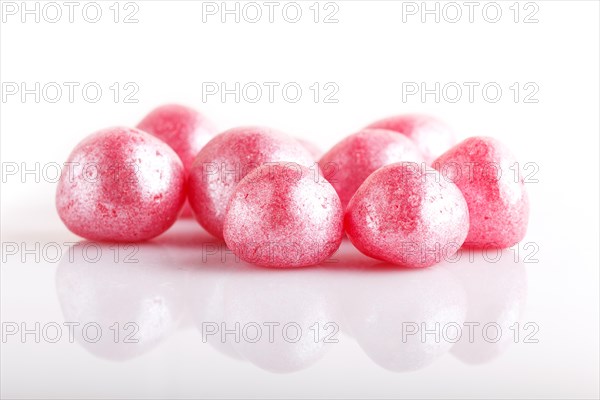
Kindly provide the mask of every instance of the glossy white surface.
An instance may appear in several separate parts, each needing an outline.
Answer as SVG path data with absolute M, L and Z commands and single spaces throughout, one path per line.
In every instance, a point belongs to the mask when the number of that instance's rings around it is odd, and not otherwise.
M 60 261 L 35 263 L 32 255 L 26 264 L 10 255 L 2 268 L 2 321 L 6 330 L 18 322 L 20 331 L 12 336 L 5 330 L 2 348 L 2 390 L 5 397 L 165 397 L 257 397 L 362 396 L 397 397 L 572 396 L 592 397 L 597 389 L 597 293 L 587 276 L 593 277 L 592 264 L 576 263 L 579 272 L 569 274 L 562 263 L 543 262 L 553 251 L 523 252 L 504 251 L 495 263 L 489 261 L 498 255 L 462 252 L 459 262 L 446 262 L 425 270 L 400 270 L 360 255 L 347 240 L 331 262 L 320 267 L 286 271 L 262 269 L 240 262 L 221 245 L 214 242 L 191 221 L 180 221 L 170 232 L 153 242 L 132 247 L 80 243 L 66 249 Z M 235 330 L 238 322 L 239 344 L 233 335 L 208 334 L 213 328 Z M 295 344 L 296 328 L 291 326 L 284 337 L 282 327 L 295 322 L 303 329 L 299 341 Z M 21 335 L 24 327 L 35 330 L 35 322 L 40 322 L 38 344 L 34 334 Z M 103 334 L 95 344 L 96 327 L 83 331 L 85 323 L 97 323 Z M 55 236 L 57 244 L 74 239 L 70 235 Z M 455 344 L 456 326 L 462 329 L 463 338 Z M 433 332 L 422 337 L 423 322 Z M 273 340 L 269 342 L 269 323 L 273 323 Z M 469 343 L 469 324 L 473 326 L 473 343 Z M 63 336 L 55 341 L 57 323 Z M 254 343 L 258 325 L 263 336 Z M 73 342 L 66 322 L 73 323 Z M 314 323 L 319 323 L 319 336 L 316 341 Z

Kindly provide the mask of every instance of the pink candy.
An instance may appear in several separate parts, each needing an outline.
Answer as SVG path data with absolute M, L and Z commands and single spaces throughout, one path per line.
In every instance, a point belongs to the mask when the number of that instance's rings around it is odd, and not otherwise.
M 228 207 L 224 223 L 224 238 L 229 248 L 245 261 L 268 267 L 297 267 L 313 265 L 325 260 L 337 250 L 341 243 L 343 231 L 343 212 L 340 201 L 333 187 L 322 179 L 316 179 L 313 171 L 296 163 L 281 163 L 260 166 L 246 176 L 236 187 Z
M 70 155 L 58 186 L 55 200 L 59 216 L 71 231 L 88 239 L 102 241 L 143 241 L 161 234 L 175 222 L 187 197 L 195 218 L 212 235 L 224 239 L 228 247 L 242 260 L 266 267 L 290 268 L 319 264 L 332 255 L 340 245 L 344 232 L 359 251 L 371 257 L 409 268 L 426 267 L 451 258 L 461 246 L 480 248 L 506 248 L 523 239 L 527 229 L 529 204 L 522 177 L 514 156 L 497 140 L 485 137 L 469 138 L 439 155 L 454 143 L 454 135 L 444 124 L 433 118 L 420 115 L 402 115 L 379 121 L 339 142 L 315 163 L 319 150 L 313 144 L 264 127 L 236 127 L 213 137 L 215 129 L 205 117 L 192 109 L 177 105 L 165 105 L 152 111 L 138 125 L 138 129 L 118 127 L 102 130 L 84 139 Z
M 455 183 L 461 190 L 468 204 L 470 217 L 470 228 L 464 246 L 478 248 L 507 248 L 520 241 L 525 235 L 527 229 L 529 210 L 529 203 L 523 180 L 515 158 L 503 144 L 493 138 L 485 137 L 470 137 L 449 150 L 437 159 L 433 165 L 446 179 Z
M 370 124 L 367 128 L 385 129 L 401 133 L 414 141 L 424 157 L 426 162 L 430 163 L 437 157 L 449 148 L 455 144 L 455 136 L 451 129 L 439 120 L 430 116 L 417 114 L 407 114 L 387 118 Z
M 185 199 L 185 174 L 181 160 L 169 146 L 155 137 L 136 129 L 117 127 L 102 130 L 89 136 L 77 145 L 69 157 L 58 185 L 56 203 L 59 215 L 67 227 L 76 234 L 91 240 L 106 241 L 143 241 L 163 233 L 174 223 Z
M 150 112 L 137 126 L 137 128 L 153 135 L 167 143 L 178 155 L 181 159 L 187 173 L 191 167 L 196 156 L 200 150 L 216 133 L 216 129 L 212 122 L 195 110 L 181 105 L 173 104 L 158 107 Z M 186 204 L 181 215 L 187 218 L 193 217 L 190 206 Z
M 460 247 L 466 238 L 469 227 L 469 215 L 466 201 L 457 187 L 453 184 L 444 180 L 437 171 L 414 163 L 398 163 L 382 167 L 368 177 L 351 199 L 345 213 L 345 227 L 350 240 L 360 251 L 369 256 L 406 267 L 427 267 L 453 255 Z
M 294 139 L 269 128 L 255 127 L 241 127 L 231 129 L 213 138 L 199 153 L 190 171 L 189 182 L 189 201 L 197 220 L 208 232 L 217 237 L 222 238 L 223 224 L 226 208 L 238 182 L 251 171 L 265 163 L 281 161 L 292 162 L 308 167 L 312 166 L 314 162 L 310 153 Z
M 159 138 L 172 147 L 181 159 L 187 171 L 191 167 L 196 156 L 201 149 L 216 133 L 216 129 L 212 122 L 198 112 L 190 108 L 181 105 L 173 104 L 161 106 L 151 111 L 136 127 Z
M 420 163 L 425 162 L 419 151 L 411 140 L 394 132 L 380 129 L 366 129 L 347 137 L 337 144 L 324 155 L 319 162 L 325 178 L 333 185 L 341 199 L 342 204 L 345 208 L 352 196 L 368 176 L 380 167 L 393 163 L 405 161 Z

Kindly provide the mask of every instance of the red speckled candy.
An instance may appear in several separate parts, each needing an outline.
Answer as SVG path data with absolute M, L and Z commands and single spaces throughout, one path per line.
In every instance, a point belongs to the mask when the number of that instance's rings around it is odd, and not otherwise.
M 465 140 L 449 150 L 437 159 L 433 165 L 446 180 L 453 182 L 460 188 L 468 204 L 470 216 L 470 228 L 465 243 L 465 247 L 482 248 L 507 248 L 522 240 L 527 229 L 529 210 L 529 203 L 523 180 L 515 158 L 503 144 L 493 138 L 485 137 L 473 137 Z
M 426 267 L 446 259 L 450 259 L 464 241 L 469 228 L 469 216 L 466 201 L 458 188 L 453 184 L 444 180 L 436 170 L 413 163 L 397 163 L 380 168 L 368 177 L 351 199 L 345 214 L 345 227 L 349 238 L 360 251 L 369 256 L 407 267 Z
M 186 170 L 190 169 L 196 156 L 201 149 L 216 133 L 216 129 L 212 122 L 195 110 L 181 105 L 173 104 L 161 106 L 150 112 L 136 127 L 155 136 L 167 143 L 178 155 L 181 159 Z
M 190 169 L 196 156 L 201 149 L 217 132 L 213 123 L 200 113 L 193 109 L 182 105 L 171 104 L 158 107 L 151 111 L 136 127 L 157 137 L 167 143 L 176 152 L 183 162 L 186 172 Z M 193 218 L 192 209 L 186 204 L 183 209 L 181 216 L 185 218 Z
M 324 155 L 319 162 L 325 178 L 331 183 L 336 190 L 344 207 L 346 206 L 352 196 L 368 176 L 382 166 L 403 161 L 422 163 L 424 159 L 412 141 L 406 137 L 395 132 L 378 129 L 367 129 L 354 134 L 347 137 L 337 144 Z
M 77 145 L 69 157 L 58 185 L 56 203 L 59 215 L 67 227 L 74 233 L 91 240 L 104 241 L 139 241 L 152 238 L 167 230 L 175 221 L 185 199 L 185 174 L 181 160 L 171 148 L 159 139 L 137 129 L 120 127 L 115 127 L 102 130 L 89 136 Z
M 298 267 L 316 264 L 328 258 L 339 248 L 343 233 L 343 212 L 339 198 L 331 184 L 321 179 L 316 179 L 313 171 L 297 164 L 281 162 L 257 168 L 245 177 L 237 186 L 229 204 L 224 223 L 224 239 L 229 248 L 243 260 L 263 266 L 272 267 Z
M 199 223 L 210 233 L 219 238 L 223 238 L 223 222 L 229 200 L 238 182 L 252 170 L 265 163 L 281 161 L 292 162 L 309 167 L 314 164 L 312 157 L 308 151 L 295 139 L 272 129 L 261 127 L 241 127 L 231 129 L 216 136 L 200 151 L 190 171 L 189 180 L 189 202 Z
M 417 114 L 407 114 L 387 118 L 370 124 L 367 128 L 372 128 L 385 129 L 401 133 L 413 140 L 425 158 L 426 162 L 430 163 L 437 157 L 456 143 L 455 135 L 451 129 L 445 124 L 439 120 L 430 116 Z

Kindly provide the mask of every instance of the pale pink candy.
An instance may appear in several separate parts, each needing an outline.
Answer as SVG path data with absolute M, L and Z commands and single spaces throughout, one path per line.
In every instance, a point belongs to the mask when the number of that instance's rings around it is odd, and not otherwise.
M 368 176 L 380 167 L 390 164 L 403 161 L 423 163 L 424 159 L 412 141 L 406 137 L 391 131 L 379 129 L 366 129 L 347 137 L 338 143 L 324 155 L 319 162 L 325 178 L 331 183 L 336 190 L 344 207 L 348 204 L 352 196 Z
M 451 258 L 462 244 L 467 234 L 469 226 L 469 216 L 466 202 L 459 189 L 453 184 L 444 180 L 436 170 L 413 163 L 397 163 L 380 168 L 368 177 L 351 199 L 346 209 L 345 218 L 345 227 L 349 238 L 360 251 L 369 256 L 406 267 L 426 267 Z
M 185 199 L 185 174 L 181 160 L 169 146 L 154 136 L 133 128 L 115 127 L 102 130 L 87 137 L 75 147 L 68 159 L 58 185 L 56 196 L 56 204 L 59 216 L 72 232 L 88 239 L 102 241 L 139 241 L 152 238 L 167 230 L 175 221 Z
M 333 254 L 340 245 L 343 233 L 343 212 L 339 198 L 331 185 L 323 179 L 316 179 L 312 170 L 294 163 L 281 162 L 274 165 L 265 165 L 256 169 L 246 176 L 237 186 L 230 201 L 224 224 L 224 239 L 229 248 L 243 260 L 263 266 L 274 267 L 298 267 L 318 264 Z
M 216 128 L 213 123 L 200 113 L 193 109 L 182 105 L 174 104 L 168 104 L 156 108 L 149 113 L 136 127 L 159 138 L 172 147 L 181 159 L 187 171 L 190 169 L 196 156 L 203 146 L 217 133 Z
M 210 120 L 196 110 L 182 105 L 174 104 L 166 104 L 158 107 L 151 111 L 136 127 L 155 136 L 167 143 L 178 155 L 181 159 L 183 163 L 187 173 L 191 167 L 196 156 L 200 150 L 217 132 L 216 128 Z M 185 218 L 193 218 L 192 209 L 186 204 L 183 209 L 181 216 Z
M 529 214 L 529 202 L 520 168 L 514 156 L 502 143 L 495 139 L 487 137 L 471 137 L 458 144 L 439 157 L 433 164 L 446 180 L 454 182 L 461 190 L 468 204 L 470 217 L 470 228 L 465 243 L 465 247 L 484 248 L 507 248 L 522 240 L 526 233 Z
M 392 130 L 403 134 L 413 140 L 422 154 L 425 158 L 426 162 L 430 163 L 441 154 L 456 143 L 455 134 L 447 125 L 438 119 L 427 115 L 417 114 L 406 114 L 391 117 L 377 121 L 366 127 L 369 128 L 374 128 Z
M 200 151 L 190 171 L 188 199 L 197 220 L 208 232 L 217 237 L 223 238 L 223 222 L 228 202 L 238 182 L 252 170 L 266 163 L 281 161 L 292 162 L 308 167 L 312 167 L 314 174 L 318 176 L 318 169 L 310 153 L 295 139 L 272 129 L 261 127 L 239 127 L 231 129 L 216 136 Z

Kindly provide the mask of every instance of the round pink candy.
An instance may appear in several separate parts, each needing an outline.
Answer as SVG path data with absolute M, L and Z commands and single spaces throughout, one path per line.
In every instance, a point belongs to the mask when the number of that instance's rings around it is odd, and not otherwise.
M 158 107 L 151 111 L 136 127 L 155 136 L 167 143 L 178 155 L 181 159 L 187 171 L 191 167 L 196 156 L 201 149 L 216 133 L 216 129 L 212 122 L 195 110 L 185 106 L 174 104 L 169 104 Z
M 152 238 L 167 230 L 175 221 L 185 199 L 185 174 L 181 160 L 171 148 L 159 139 L 137 129 L 120 127 L 115 127 L 102 130 L 89 136 L 79 143 L 69 156 L 59 182 L 56 197 L 57 210 L 64 223 L 73 233 L 91 240 L 104 241 L 139 241 Z
M 136 127 L 157 137 L 167 143 L 176 152 L 183 162 L 186 172 L 190 169 L 196 156 L 200 150 L 217 132 L 213 123 L 200 113 L 193 109 L 182 105 L 174 104 L 169 104 L 158 107 L 151 111 Z M 183 209 L 181 216 L 185 218 L 193 218 L 191 207 L 187 203 Z
M 426 267 L 452 257 L 465 240 L 469 226 L 469 216 L 466 201 L 458 188 L 453 184 L 444 180 L 434 169 L 413 163 L 397 163 L 380 168 L 368 177 L 351 199 L 345 214 L 345 227 L 349 238 L 360 251 L 369 256 L 406 267 Z
M 261 166 L 250 173 L 238 184 L 229 204 L 224 224 L 224 238 L 228 247 L 244 261 L 268 267 L 299 267 L 317 264 L 330 256 L 339 248 L 343 233 L 343 212 L 339 198 L 331 184 L 321 179 L 316 179 L 312 170 L 294 163 L 280 163 Z
M 216 136 L 200 151 L 190 171 L 189 178 L 189 202 L 199 223 L 210 233 L 219 238 L 223 238 L 223 223 L 228 203 L 238 182 L 251 171 L 262 164 L 279 161 L 292 162 L 309 167 L 314 164 L 312 157 L 308 151 L 293 138 L 272 129 L 261 127 L 240 127 L 231 129 Z
M 338 143 L 323 156 L 319 162 L 325 178 L 331 183 L 336 190 L 344 207 L 348 204 L 352 196 L 368 176 L 382 166 L 403 161 L 422 163 L 424 159 L 412 141 L 406 137 L 391 131 L 376 129 L 367 129 L 349 136 Z
M 487 137 L 471 137 L 458 144 L 439 157 L 433 164 L 446 180 L 454 182 L 461 190 L 468 204 L 470 217 L 470 228 L 465 243 L 465 247 L 482 248 L 507 248 L 522 240 L 526 233 L 529 213 L 529 202 L 522 176 L 515 158 L 504 145 L 495 139 Z
M 451 129 L 443 122 L 433 117 L 419 114 L 405 114 L 391 117 L 377 121 L 366 127 L 371 128 L 384 129 L 399 132 L 413 140 L 422 154 L 425 158 L 426 162 L 431 163 L 441 154 L 456 143 L 455 135 Z

